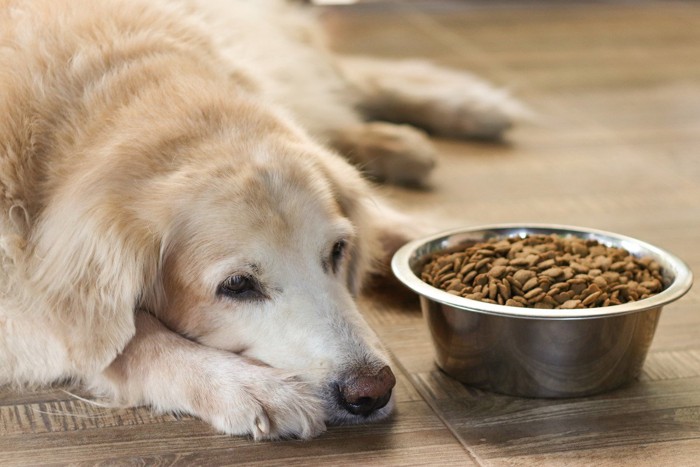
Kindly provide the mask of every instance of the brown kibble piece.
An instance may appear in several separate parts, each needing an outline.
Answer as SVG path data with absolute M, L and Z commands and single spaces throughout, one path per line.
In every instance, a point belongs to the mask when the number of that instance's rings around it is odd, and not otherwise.
M 459 272 L 463 275 L 467 275 L 470 272 L 475 268 L 475 264 L 473 263 L 467 263 L 463 265 Z
M 596 302 L 599 297 L 601 296 L 602 292 L 598 291 L 589 295 L 581 302 L 584 306 L 588 306 Z
M 483 286 L 487 284 L 488 282 L 488 276 L 485 274 L 478 274 L 474 279 L 474 284 Z
M 513 279 L 517 280 L 521 285 L 525 284 L 528 280 L 536 276 L 536 272 L 525 269 L 520 269 L 513 274 Z
M 542 274 L 542 275 L 553 278 L 557 278 L 563 274 L 563 270 L 561 268 L 557 267 L 552 267 L 540 273 Z
M 503 277 L 506 273 L 506 266 L 494 266 L 486 273 L 490 276 L 499 279 Z
M 537 286 L 539 282 L 537 276 L 534 276 L 524 283 L 522 288 L 524 292 L 526 292 L 533 288 Z
M 495 281 L 493 281 L 489 283 L 488 292 L 489 298 L 493 300 L 496 300 L 497 295 L 498 291 L 498 288 Z
M 465 275 L 462 281 L 466 284 L 471 284 L 473 279 L 476 277 L 477 273 L 477 271 L 475 270 L 473 270 L 471 271 Z
M 537 287 L 527 292 L 524 296 L 525 298 L 529 300 L 543 293 L 543 291 L 541 288 Z
M 562 304 L 561 304 L 559 308 L 564 309 L 574 309 L 582 302 L 579 300 L 567 300 L 567 301 Z
M 604 276 L 598 276 L 593 279 L 593 284 L 597 285 L 601 290 L 607 287 L 608 283 L 609 283 L 606 277 Z

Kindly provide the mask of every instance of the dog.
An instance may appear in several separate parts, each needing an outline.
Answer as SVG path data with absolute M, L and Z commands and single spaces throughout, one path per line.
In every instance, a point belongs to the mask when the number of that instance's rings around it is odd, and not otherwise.
M 329 424 L 365 422 L 384 418 L 392 412 L 395 380 L 386 351 L 358 311 L 355 299 L 376 257 L 386 256 L 408 236 L 397 215 L 380 201 L 364 175 L 394 183 L 423 183 L 436 159 L 424 128 L 438 134 L 495 138 L 507 129 L 518 110 L 515 101 L 474 77 L 413 61 L 388 65 L 369 59 L 336 57 L 327 50 L 312 15 L 283 1 L 110 0 L 0 0 L 0 316 L 0 383 L 23 387 L 72 380 L 114 404 L 193 414 L 223 433 L 263 439 L 315 437 Z

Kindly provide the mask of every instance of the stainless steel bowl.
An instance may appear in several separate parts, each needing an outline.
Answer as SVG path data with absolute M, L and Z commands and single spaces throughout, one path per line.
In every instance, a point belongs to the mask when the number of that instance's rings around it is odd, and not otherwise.
M 608 391 L 638 377 L 652 340 L 662 307 L 684 295 L 692 286 L 692 273 L 680 259 L 659 248 L 629 237 L 592 229 L 555 225 L 507 225 L 501 224 L 445 232 L 406 244 L 393 256 L 392 269 L 397 278 L 420 296 L 422 310 L 433 338 L 437 363 L 446 373 L 467 384 L 501 393 L 529 397 L 576 397 Z M 423 282 L 418 275 L 431 254 L 494 238 L 523 237 L 529 234 L 554 234 L 596 240 L 605 245 L 625 248 L 635 256 L 650 256 L 662 266 L 665 291 L 646 299 L 615 306 L 573 310 L 521 308 L 486 303 L 455 296 Z

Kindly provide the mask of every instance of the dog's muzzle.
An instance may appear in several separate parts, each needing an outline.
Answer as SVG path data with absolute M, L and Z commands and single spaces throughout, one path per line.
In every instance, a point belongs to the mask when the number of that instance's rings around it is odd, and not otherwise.
M 351 414 L 364 416 L 366 417 L 385 406 L 391 398 L 392 390 L 395 385 L 396 381 L 394 374 L 388 366 L 384 366 L 375 375 L 356 375 L 350 376 L 336 386 L 337 393 L 336 395 L 340 405 Z

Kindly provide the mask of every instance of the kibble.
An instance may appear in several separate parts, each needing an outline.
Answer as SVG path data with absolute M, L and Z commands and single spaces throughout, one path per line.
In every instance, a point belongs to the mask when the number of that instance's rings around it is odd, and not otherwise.
M 552 309 L 577 309 L 616 305 L 648 298 L 662 291 L 664 287 L 661 266 L 650 258 L 636 258 L 623 248 L 606 246 L 593 239 L 583 239 L 575 237 L 561 237 L 553 234 L 497 239 L 477 243 L 458 251 L 437 254 L 425 265 L 421 275 L 423 281 L 457 296 L 506 306 Z

